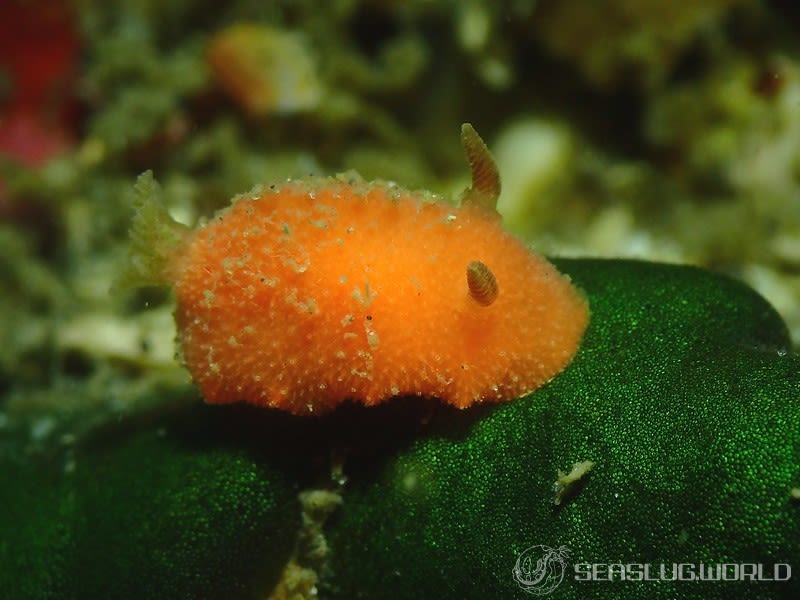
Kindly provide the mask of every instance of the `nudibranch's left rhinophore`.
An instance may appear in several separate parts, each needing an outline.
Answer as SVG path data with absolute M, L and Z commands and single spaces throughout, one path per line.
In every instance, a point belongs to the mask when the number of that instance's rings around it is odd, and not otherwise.
M 499 291 L 498 285 L 496 279 L 490 269 L 483 263 L 479 261 L 471 261 L 468 265 L 466 270 L 468 290 L 475 301 L 482 305 L 487 306 L 491 305 L 497 298 Z
M 207 402 L 216 403 L 242 401 L 301 414 L 323 414 L 348 399 L 372 406 L 396 396 L 418 395 L 438 398 L 461 409 L 478 402 L 512 400 L 542 385 L 566 367 L 578 349 L 589 318 L 586 299 L 552 265 L 502 229 L 495 207 L 501 184 L 496 167 L 483 142 L 471 126 L 464 125 L 462 139 L 472 171 L 472 184 L 464 193 L 458 208 L 429 193 L 408 191 L 388 182 L 365 182 L 352 173 L 332 178 L 311 177 L 258 188 L 234 198 L 232 205 L 193 231 L 174 222 L 158 199 L 158 186 L 147 172 L 137 182 L 137 212 L 131 232 L 133 253 L 121 285 L 170 284 L 177 298 L 176 318 L 181 355 Z

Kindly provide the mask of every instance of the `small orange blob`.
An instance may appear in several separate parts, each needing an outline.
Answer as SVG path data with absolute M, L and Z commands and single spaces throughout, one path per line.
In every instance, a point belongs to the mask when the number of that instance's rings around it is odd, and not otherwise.
M 216 403 L 242 401 L 301 414 L 324 414 L 349 398 L 370 406 L 397 396 L 416 395 L 435 397 L 462 409 L 477 402 L 510 400 L 541 386 L 566 367 L 577 350 L 588 321 L 587 301 L 553 266 L 503 229 L 495 212 L 467 203 L 458 208 L 438 201 L 429 194 L 412 192 L 384 182 L 368 183 L 344 176 L 336 178 L 309 178 L 261 188 L 235 198 L 233 204 L 194 231 L 178 231 L 155 253 L 170 259 L 157 263 L 162 279 L 173 284 L 177 300 L 176 318 L 182 356 L 207 402 Z
M 312 110 L 318 106 L 323 94 L 312 50 L 303 37 L 297 34 L 255 23 L 240 23 L 221 30 L 212 37 L 207 50 L 207 59 L 215 80 L 230 98 L 251 115 L 261 117 L 273 114 L 288 114 Z

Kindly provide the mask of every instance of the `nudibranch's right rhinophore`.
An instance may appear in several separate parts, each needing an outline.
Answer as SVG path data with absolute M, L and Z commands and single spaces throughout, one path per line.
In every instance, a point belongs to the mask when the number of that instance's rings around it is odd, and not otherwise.
M 143 285 L 165 283 L 173 286 L 177 301 L 176 316 L 181 355 L 208 403 L 246 402 L 300 414 L 323 414 L 348 399 L 372 406 L 396 396 L 418 395 L 438 398 L 461 409 L 478 402 L 512 400 L 543 385 L 567 366 L 578 348 L 589 319 L 587 300 L 553 266 L 503 229 L 495 207 L 501 186 L 497 169 L 484 143 L 470 125 L 463 126 L 462 139 L 472 172 L 472 184 L 464 193 L 458 208 L 429 193 L 408 191 L 388 182 L 365 182 L 352 173 L 332 178 L 311 177 L 258 188 L 234 199 L 233 204 L 193 231 L 172 221 L 158 198 L 158 188 L 148 172 L 137 182 L 137 212 L 132 229 L 133 256 L 121 283 Z

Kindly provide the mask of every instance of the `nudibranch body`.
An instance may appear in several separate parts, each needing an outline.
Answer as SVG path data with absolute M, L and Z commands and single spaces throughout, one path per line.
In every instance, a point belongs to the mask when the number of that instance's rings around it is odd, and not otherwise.
M 206 400 L 212 403 L 243 401 L 300 414 L 323 414 L 349 398 L 370 406 L 396 396 L 417 395 L 435 397 L 462 409 L 480 401 L 500 401 L 516 398 L 546 383 L 572 360 L 588 322 L 587 301 L 553 266 L 503 230 L 489 200 L 499 191 L 490 178 L 488 188 L 473 164 L 473 183 L 458 209 L 427 193 L 410 192 L 387 182 L 366 183 L 353 175 L 333 178 L 308 178 L 256 189 L 234 199 L 233 204 L 193 231 L 169 221 L 163 206 L 154 204 L 152 179 L 148 173 L 138 182 L 139 210 L 132 232 L 134 255 L 132 274 L 139 283 L 170 282 L 177 300 L 176 319 L 182 357 Z M 489 157 L 482 143 L 477 152 Z

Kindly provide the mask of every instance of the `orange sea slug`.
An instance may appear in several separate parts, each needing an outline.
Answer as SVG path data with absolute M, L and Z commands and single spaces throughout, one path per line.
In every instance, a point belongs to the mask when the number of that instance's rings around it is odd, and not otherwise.
M 494 209 L 499 191 L 499 176 L 486 147 L 470 126 L 465 124 L 462 135 L 474 179 L 457 208 L 428 193 L 408 191 L 387 182 L 364 182 L 355 175 L 304 179 L 253 189 L 193 231 L 172 221 L 157 197 L 157 188 L 148 172 L 137 182 L 138 209 L 132 230 L 133 255 L 123 284 L 170 283 L 177 297 L 176 319 L 182 357 L 208 403 L 244 402 L 279 408 L 297 414 L 323 414 L 349 398 L 370 406 L 400 395 L 433 396 L 462 409 L 476 402 L 510 400 L 541 386 L 565 368 L 575 354 L 588 321 L 587 301 L 554 267 L 504 230 Z

